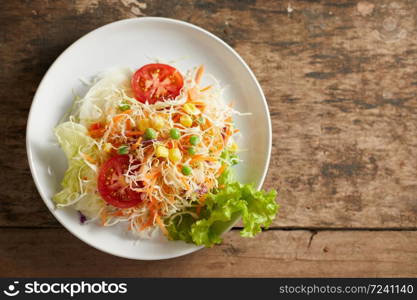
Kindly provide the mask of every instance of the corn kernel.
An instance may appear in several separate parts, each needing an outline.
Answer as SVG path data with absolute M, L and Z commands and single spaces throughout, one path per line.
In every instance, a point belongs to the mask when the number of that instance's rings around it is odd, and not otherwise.
M 111 143 L 105 143 L 103 147 L 103 150 L 106 152 L 110 152 L 112 149 L 113 148 Z
M 174 148 L 169 150 L 169 159 L 173 162 L 175 163 L 181 160 L 182 156 L 182 155 L 179 149 L 178 148 Z
M 167 158 L 169 156 L 169 152 L 168 148 L 167 148 L 163 146 L 157 146 L 156 151 L 156 156 L 159 157 Z
M 136 124 L 140 131 L 144 131 L 148 128 L 150 127 L 150 120 L 148 119 L 141 119 L 137 121 Z
M 231 150 L 229 151 L 236 152 L 238 150 L 238 146 L 234 141 L 229 148 Z
M 185 112 L 192 115 L 196 115 L 200 113 L 200 111 L 194 104 L 190 103 L 185 103 L 183 107 Z
M 188 115 L 182 115 L 180 118 L 180 122 L 183 126 L 187 127 L 191 127 L 193 121 L 192 120 L 190 116 Z
M 153 128 L 157 130 L 159 130 L 163 128 L 164 126 L 164 119 L 158 116 L 156 116 L 156 117 L 152 119 L 151 123 Z

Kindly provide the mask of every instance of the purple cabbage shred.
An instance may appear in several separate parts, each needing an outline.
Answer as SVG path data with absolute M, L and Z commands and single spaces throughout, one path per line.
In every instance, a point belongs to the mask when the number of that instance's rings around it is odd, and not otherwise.
M 83 224 L 86 222 L 87 218 L 81 211 L 78 211 L 79 215 L 80 223 Z

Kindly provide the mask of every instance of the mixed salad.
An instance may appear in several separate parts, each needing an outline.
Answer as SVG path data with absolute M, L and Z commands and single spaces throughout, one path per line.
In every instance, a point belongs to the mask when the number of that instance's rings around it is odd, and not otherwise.
M 68 160 L 68 167 L 62 181 L 62 190 L 53 197 L 57 207 L 71 206 L 79 210 L 81 223 L 96 221 L 106 227 L 122 222 L 126 223 L 128 230 L 141 236 L 159 228 L 169 239 L 180 240 L 208 247 L 221 242 L 221 234 L 241 215 L 244 225 L 241 235 L 249 238 L 261 231 L 261 226 L 268 227 L 277 213 L 276 191 L 257 191 L 252 185 L 240 183 L 234 180 L 231 167 L 239 162 L 238 155 L 239 150 L 234 137 L 240 133 L 234 125 L 232 117 L 239 112 L 222 100 L 222 88 L 213 77 L 211 85 L 201 86 L 204 66 L 190 70 L 184 75 L 170 65 L 154 63 L 143 66 L 134 73 L 127 69 L 118 69 L 99 77 L 83 98 L 76 98 L 69 114 L 55 129 L 55 134 Z

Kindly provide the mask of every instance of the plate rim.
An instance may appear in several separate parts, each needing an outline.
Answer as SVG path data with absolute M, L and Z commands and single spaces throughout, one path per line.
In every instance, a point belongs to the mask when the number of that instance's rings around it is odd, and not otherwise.
M 156 258 L 141 257 L 126 255 L 114 252 L 105 248 L 92 244 L 89 240 L 82 237 L 74 230 L 68 226 L 56 216 L 54 209 L 47 204 L 52 201 L 43 193 L 39 179 L 36 175 L 32 150 L 29 141 L 29 126 L 33 123 L 32 119 L 34 118 L 33 109 L 34 104 L 38 102 L 40 88 L 42 87 L 51 69 L 61 60 L 65 53 L 69 52 L 73 48 L 77 46 L 81 41 L 98 32 L 104 30 L 109 27 L 124 23 L 138 23 L 155 21 L 164 23 L 180 25 L 191 28 L 213 39 L 219 43 L 227 50 L 233 54 L 243 66 L 249 74 L 254 83 L 261 97 L 261 101 L 267 116 L 267 157 L 261 177 L 256 189 L 259 190 L 263 185 L 269 168 L 272 148 L 272 127 L 270 113 L 266 99 L 262 88 L 252 70 L 235 49 L 234 49 L 223 40 L 207 30 L 191 23 L 176 19 L 161 17 L 147 17 L 136 17 L 119 20 L 105 24 L 90 31 L 80 37 L 72 43 L 62 52 L 59 55 L 48 68 L 38 85 L 30 106 L 27 120 L 25 140 L 27 156 L 30 171 L 37 190 L 45 205 L 57 221 L 69 232 L 78 239 L 97 250 L 114 256 L 127 259 L 148 261 L 164 260 L 184 256 L 202 249 L 205 246 L 198 246 L 192 247 L 178 254 L 172 255 L 167 255 Z M 239 217 L 225 232 L 229 232 L 231 229 L 241 218 Z

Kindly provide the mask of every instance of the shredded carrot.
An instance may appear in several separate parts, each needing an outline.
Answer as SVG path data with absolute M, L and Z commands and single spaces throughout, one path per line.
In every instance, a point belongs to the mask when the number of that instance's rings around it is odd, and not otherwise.
M 140 228 L 140 230 L 143 230 L 149 227 L 153 224 L 154 212 L 151 208 L 149 208 L 150 210 L 150 214 L 149 214 L 147 222 L 143 223 Z
M 212 85 L 209 85 L 200 90 L 200 92 L 203 92 L 208 90 L 212 88 Z
M 149 196 L 150 201 L 151 200 L 150 204 L 148 201 L 147 206 L 149 210 L 149 215 L 147 221 L 141 225 L 140 230 L 143 230 L 152 225 L 153 225 L 154 218 L 156 214 L 155 207 L 156 209 L 156 199 L 155 199 L 151 196 Z
M 99 129 L 97 130 L 93 130 L 89 131 L 89 136 L 93 138 L 101 138 L 104 134 L 105 130 L 103 129 L 104 130 L 100 129 Z
M 103 136 L 106 130 L 105 126 L 103 124 L 99 123 L 95 123 L 91 124 L 88 130 L 89 131 L 89 135 L 93 138 L 99 138 Z
M 96 164 L 97 163 L 95 159 L 88 155 L 89 154 L 82 153 L 82 156 L 88 161 L 93 164 Z
M 217 161 L 217 158 L 213 157 L 206 156 L 202 155 L 196 155 L 191 159 L 190 163 L 194 163 L 193 162 L 205 160 L 206 161 Z
M 158 207 L 158 203 L 155 197 L 152 196 L 150 197 L 152 206 L 155 211 Z
M 170 140 L 168 144 L 168 148 L 172 149 L 177 147 L 177 142 L 174 140 Z
M 198 206 L 196 208 L 196 212 L 199 217 L 201 210 L 205 203 L 206 197 L 206 195 L 204 195 L 200 197 Z
M 223 163 L 219 169 L 216 174 L 218 176 L 222 174 L 226 167 L 226 164 Z
M 117 125 L 120 121 L 121 119 L 125 117 L 123 114 L 119 114 L 113 117 L 113 126 L 111 132 L 111 133 L 115 133 L 117 129 Z
M 123 114 L 119 114 L 113 117 L 113 121 L 114 123 L 118 123 L 124 116 Z
M 107 219 L 107 217 L 105 213 L 105 210 L 103 210 L 100 216 L 101 220 L 101 224 L 103 227 Z
M 209 119 L 205 119 L 205 123 L 202 125 L 202 129 L 205 130 L 211 127 L 212 127 L 212 123 Z
M 172 192 L 172 188 L 169 186 L 163 183 L 162 183 L 161 187 L 163 192 L 166 194 L 171 194 Z
M 193 101 L 192 103 L 196 105 L 202 106 L 206 106 L 208 104 L 206 102 L 202 101 Z
M 181 180 L 188 191 L 190 188 L 190 187 L 185 178 L 183 177 L 181 177 Z
M 202 103 L 200 104 L 195 104 L 198 109 L 203 112 L 205 111 L 207 105 L 206 103 Z
M 134 150 L 137 149 L 140 145 L 142 141 L 142 137 L 139 137 L 136 142 L 132 145 L 132 149 Z
M 101 129 L 89 131 L 89 135 L 93 138 L 100 138 L 104 135 L 105 131 L 104 127 L 103 129 Z
M 224 144 L 227 144 L 229 139 L 230 139 L 231 135 L 232 135 L 232 131 L 231 131 L 230 127 L 226 127 L 225 129 L 224 136 Z
M 195 100 L 197 96 L 196 93 L 197 95 L 195 88 L 192 88 L 188 90 L 187 93 L 187 102 L 190 102 L 195 101 Z
M 153 186 L 154 186 L 157 179 L 157 177 L 160 173 L 160 169 L 157 170 L 153 172 L 148 173 L 145 177 L 149 179 L 153 181 L 152 182 L 149 188 L 151 188 L 153 192 Z
M 173 118 L 171 119 L 175 122 L 178 123 L 180 119 L 180 114 L 175 114 Z
M 204 66 L 205 65 L 200 65 L 200 66 L 197 71 L 196 74 L 195 78 L 195 82 L 198 84 L 200 83 L 205 69 Z
M 141 131 L 136 131 L 126 130 L 125 133 L 126 136 L 134 136 L 143 135 L 143 132 Z
M 157 214 L 155 219 L 164 235 L 168 236 L 169 234 L 164 224 L 160 218 L 159 215 L 158 216 Z
M 112 216 L 124 216 L 124 214 L 122 210 L 118 210 L 110 214 Z
M 191 159 L 190 163 L 192 163 L 198 161 L 203 160 L 202 157 L 203 159 L 203 155 L 196 155 Z
M 126 130 L 131 130 L 132 126 L 132 123 L 130 119 L 127 119 L 126 122 Z

